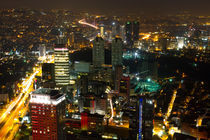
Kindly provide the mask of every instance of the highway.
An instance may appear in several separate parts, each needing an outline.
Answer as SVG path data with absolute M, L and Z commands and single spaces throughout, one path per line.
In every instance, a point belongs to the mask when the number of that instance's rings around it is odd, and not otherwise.
M 22 88 L 22 92 L 12 101 L 8 104 L 6 110 L 2 112 L 2 114 L 0 118 L 0 136 L 1 140 L 12 140 L 17 132 L 18 132 L 19 128 L 21 125 L 19 121 L 19 117 L 24 117 L 26 114 L 28 110 L 29 102 L 29 94 L 34 90 L 33 87 L 33 82 L 35 78 L 36 75 L 40 74 L 41 68 L 41 66 L 37 67 L 34 67 L 33 69 L 33 73 L 28 77 L 20 84 Z M 45 62 L 50 63 L 54 61 L 52 60 L 47 61 L 42 59 L 41 63 Z
M 100 29 L 98 27 L 93 24 L 88 23 L 84 20 L 86 19 L 82 19 L 78 21 L 78 23 L 89 26 L 96 29 Z
M 28 109 L 28 105 L 26 105 L 28 97 L 29 97 L 29 93 L 33 90 L 33 81 L 36 75 L 40 71 L 39 68 L 36 68 L 33 74 L 31 74 L 31 76 L 24 81 L 23 81 L 21 85 L 23 89 L 22 92 L 23 93 L 20 93 L 8 107 L 6 111 L 3 114 L 0 120 L 3 125 L 0 129 L 0 135 L 1 139 L 13 139 L 13 138 L 17 131 L 19 127 L 18 122 L 19 121 L 17 121 L 19 117 L 23 117 L 26 113 Z

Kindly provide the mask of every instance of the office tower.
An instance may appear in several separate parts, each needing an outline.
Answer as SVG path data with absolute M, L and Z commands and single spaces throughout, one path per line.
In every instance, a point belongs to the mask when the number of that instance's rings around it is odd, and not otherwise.
M 114 20 L 112 23 L 112 38 L 116 38 L 115 37 L 117 34 L 117 24 Z
M 139 22 L 135 21 L 133 23 L 133 41 L 138 41 L 139 39 Z
M 185 44 L 184 45 L 185 38 L 183 37 L 179 37 L 175 38 L 177 39 L 177 45 L 178 43 L 177 47 L 178 49 L 182 49 L 183 48 Z
M 165 52 L 166 51 L 167 51 L 169 43 L 170 42 L 169 39 L 165 38 L 160 38 L 159 41 L 159 48 L 161 48 L 161 50 Z
M 105 61 L 104 46 L 104 40 L 100 37 L 96 37 L 94 41 L 93 42 L 93 63 L 94 67 L 101 67 L 102 65 L 102 63 L 103 65 Z
M 119 66 L 115 66 L 114 69 L 114 79 L 115 91 L 119 91 L 120 83 L 120 81 L 122 77 L 123 73 L 123 69 L 122 65 L 117 65 Z
M 43 139 L 43 140 L 47 139 L 52 140 L 64 139 L 63 135 L 64 119 L 63 117 L 65 112 L 65 106 L 64 99 L 65 101 L 65 96 L 64 94 L 60 94 L 58 90 L 54 90 L 43 88 L 32 92 L 30 99 L 30 107 L 32 126 L 32 132 L 33 140 L 38 140 Z
M 120 27 L 120 37 L 121 37 L 123 42 L 124 42 L 126 38 L 125 37 L 125 27 L 126 26 L 122 25 Z
M 131 129 L 130 134 L 130 138 L 132 139 L 145 140 L 152 140 L 153 128 L 154 110 L 154 106 L 152 98 L 145 96 L 138 96 L 140 97 L 135 96 L 131 96 L 130 105 L 130 107 L 135 108 L 135 111 L 130 111 L 130 115 L 129 126 Z
M 126 22 L 125 28 L 126 32 L 126 44 L 130 47 L 131 47 L 133 43 L 132 38 L 132 26 L 131 22 L 127 21 L 129 22 Z
M 112 66 L 121 65 L 122 65 L 122 56 L 123 52 L 122 51 L 122 47 L 123 43 L 121 38 L 116 37 L 112 42 L 112 49 L 110 50 L 112 50 L 111 54 L 112 58 Z
M 45 44 L 41 44 L 39 47 L 39 56 L 44 57 L 46 56 L 46 48 Z
M 99 26 L 100 30 L 100 35 L 103 39 L 104 37 L 104 31 L 105 33 L 104 28 L 104 24 L 100 24 Z
M 88 94 L 88 76 L 86 75 L 81 75 L 79 80 L 78 78 L 78 88 L 77 88 L 79 93 L 82 95 L 86 94 L 87 92 Z
M 55 66 L 55 80 L 56 86 L 64 86 L 69 85 L 70 80 L 69 69 L 69 51 L 66 44 L 66 38 L 62 35 L 61 34 L 58 38 L 54 48 L 54 52 Z
M 152 140 L 153 128 L 153 123 L 154 113 L 153 109 L 154 111 L 154 106 L 153 102 L 151 98 L 144 97 L 140 97 L 142 98 L 139 98 L 138 115 L 138 137 L 139 139 Z
M 130 92 L 130 77 L 129 76 L 127 77 L 123 76 L 120 81 L 119 90 L 120 95 L 126 97 L 127 99 L 128 100 L 129 100 Z
M 42 66 L 42 79 L 43 81 L 47 81 L 54 82 L 55 78 L 54 71 L 54 64 L 52 63 L 44 63 Z

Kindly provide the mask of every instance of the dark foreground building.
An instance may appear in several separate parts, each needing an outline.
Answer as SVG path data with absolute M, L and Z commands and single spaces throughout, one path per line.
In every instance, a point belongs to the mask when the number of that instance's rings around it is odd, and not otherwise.
M 130 137 L 134 139 L 143 140 L 152 140 L 153 129 L 153 125 L 154 111 L 153 113 L 154 106 L 153 102 L 151 98 L 143 97 L 139 97 L 139 98 L 135 96 L 136 97 L 131 97 L 131 105 L 133 100 L 133 103 L 136 103 L 135 106 L 131 107 L 132 108 L 134 107 L 136 111 L 132 112 L 130 112 L 130 119 L 129 124 L 131 129 L 130 133 Z
M 60 140 L 64 139 L 63 131 L 64 123 L 63 116 L 64 118 L 65 108 L 65 103 L 64 105 L 65 96 L 64 94 L 60 94 L 58 90 L 54 90 L 43 88 L 44 89 L 39 89 L 32 93 L 31 95 L 30 104 L 30 108 L 32 124 L 32 132 L 33 140 L 41 140 L 39 139 L 46 140 Z

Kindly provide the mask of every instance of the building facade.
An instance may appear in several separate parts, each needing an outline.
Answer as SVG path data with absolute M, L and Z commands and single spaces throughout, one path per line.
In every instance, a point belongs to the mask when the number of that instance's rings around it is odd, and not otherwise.
M 138 21 L 134 21 L 132 22 L 128 21 L 128 23 L 127 21 L 125 26 L 126 34 L 126 44 L 130 47 L 132 47 L 134 42 L 139 40 L 139 23 Z
M 135 41 L 139 40 L 139 22 L 135 21 L 133 23 L 133 41 Z
M 111 51 L 112 55 L 111 53 L 112 59 L 112 66 L 122 65 L 122 57 L 123 53 L 122 48 L 123 43 L 121 38 L 115 38 L 112 42 L 112 53 Z
M 104 40 L 100 37 L 96 37 L 94 41 L 93 42 L 93 66 L 96 67 L 101 67 L 105 62 L 104 46 Z
M 59 36 L 57 40 L 57 43 L 55 44 L 54 51 L 55 67 L 55 80 L 56 86 L 65 86 L 69 85 L 70 80 L 69 69 L 69 49 L 67 47 L 66 42 L 66 38 L 65 40 L 64 36 Z
M 62 139 L 64 138 L 63 131 L 64 123 L 63 119 L 65 111 L 65 103 L 64 105 L 65 96 L 64 94 L 60 94 L 58 90 L 52 90 L 44 88 L 43 89 L 39 89 L 35 91 L 31 94 L 30 103 L 30 107 L 32 126 L 32 134 L 33 140 L 41 140 L 39 139 L 46 140 L 55 140 Z
M 133 43 L 132 38 L 132 24 L 130 21 L 126 22 L 125 29 L 126 34 L 125 32 L 126 38 L 126 43 L 128 46 L 132 46 Z

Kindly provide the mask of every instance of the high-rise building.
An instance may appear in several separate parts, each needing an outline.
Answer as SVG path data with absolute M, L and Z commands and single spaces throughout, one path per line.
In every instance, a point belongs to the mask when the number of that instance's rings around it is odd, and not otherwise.
M 127 77 L 123 76 L 120 81 L 119 87 L 119 91 L 120 95 L 126 97 L 127 99 L 128 100 L 129 100 L 130 94 L 130 77 L 129 76 Z
M 129 20 L 128 23 L 127 21 L 125 26 L 126 34 L 126 43 L 128 46 L 132 46 L 133 42 L 132 41 L 132 24 Z
M 119 91 L 120 85 L 120 81 L 122 77 L 123 73 L 123 68 L 121 64 L 121 66 L 119 65 L 117 66 L 115 66 L 114 69 L 114 81 L 115 91 Z
M 120 38 L 121 36 L 123 43 L 125 40 L 125 25 L 121 25 L 120 28 Z
M 159 48 L 161 48 L 161 50 L 165 52 L 166 51 L 167 51 L 170 40 L 167 38 L 160 38 L 159 41 Z
M 139 22 L 135 21 L 133 23 L 133 41 L 135 41 L 139 40 Z
M 136 21 L 132 22 L 128 21 L 128 23 L 127 21 L 125 26 L 126 34 L 126 42 L 129 47 L 131 47 L 133 44 L 135 40 L 136 42 L 139 38 L 139 22 Z
M 139 98 L 138 116 L 138 138 L 141 139 L 152 140 L 153 128 L 153 124 L 154 114 L 153 109 L 154 111 L 154 106 L 153 102 L 151 98 L 143 97 L 144 98 Z
M 135 96 L 131 96 L 130 105 L 136 109 L 137 110 L 129 113 L 133 115 L 130 116 L 129 126 L 132 130 L 131 129 L 130 135 L 131 139 L 145 140 L 152 140 L 153 128 L 154 110 L 154 106 L 153 101 L 150 97 L 142 96 L 139 97 Z
M 69 85 L 70 80 L 69 69 L 69 51 L 66 44 L 66 38 L 62 35 L 61 34 L 58 38 L 54 48 L 54 52 L 55 66 L 55 80 L 56 86 L 64 86 Z
M 45 44 L 41 44 L 39 47 L 39 56 L 44 57 L 46 56 L 46 48 Z
M 54 82 L 55 78 L 54 73 L 54 64 L 52 63 L 44 63 L 42 66 L 42 80 L 44 80 L 44 82 L 49 81 L 50 82 Z
M 122 48 L 123 43 L 121 38 L 116 37 L 112 42 L 112 50 L 111 54 L 112 58 L 112 66 L 122 65 L 122 57 L 123 53 Z
M 112 23 L 112 38 L 116 38 L 115 37 L 117 34 L 117 24 L 114 20 Z
M 44 140 L 48 139 L 53 140 L 64 139 L 63 135 L 64 119 L 63 117 L 65 112 L 65 106 L 64 99 L 65 101 L 65 96 L 64 94 L 60 94 L 58 90 L 54 90 L 43 88 L 32 92 L 30 99 L 30 107 L 32 126 L 32 132 L 33 140 L 38 140 L 42 139 Z
M 100 37 L 96 37 L 94 41 L 93 42 L 93 63 L 94 67 L 101 67 L 102 65 L 102 63 L 103 65 L 105 61 L 104 46 L 104 40 Z
M 100 35 L 103 39 L 104 35 L 104 31 L 105 32 L 104 28 L 104 24 L 101 24 L 99 25 L 100 29 Z

